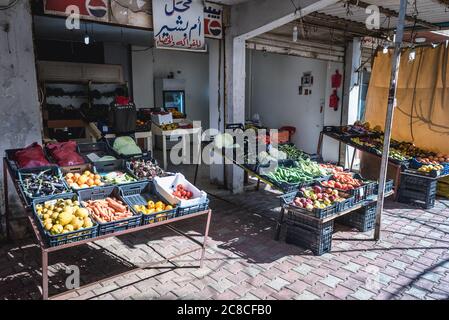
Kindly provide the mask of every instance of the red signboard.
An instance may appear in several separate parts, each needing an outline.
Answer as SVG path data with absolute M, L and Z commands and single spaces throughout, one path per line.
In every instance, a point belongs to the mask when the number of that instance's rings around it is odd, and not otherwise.
M 50 14 L 62 15 L 66 16 L 71 13 L 70 6 L 75 6 L 78 8 L 80 16 L 85 19 L 105 21 L 109 20 L 109 0 L 44 0 L 44 7 L 45 13 Z

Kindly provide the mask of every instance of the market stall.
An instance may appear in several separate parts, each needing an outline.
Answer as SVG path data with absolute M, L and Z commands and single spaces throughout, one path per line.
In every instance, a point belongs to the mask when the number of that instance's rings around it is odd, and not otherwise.
M 6 155 L 3 161 L 6 231 L 9 238 L 11 212 L 8 201 L 8 176 L 13 182 L 13 187 L 19 196 L 28 221 L 37 239 L 42 258 L 42 299 L 49 299 L 48 278 L 48 254 L 110 237 L 114 237 L 162 226 L 188 238 L 200 247 L 181 252 L 162 261 L 153 262 L 137 266 L 131 263 L 133 269 L 119 275 L 120 276 L 157 265 L 200 250 L 199 267 L 203 265 L 212 211 L 209 208 L 209 201 L 206 193 L 198 189 L 181 174 L 167 173 L 151 157 L 143 155 L 125 156 L 119 154 L 105 142 L 78 144 L 72 142 L 47 144 L 44 149 L 36 143 L 25 148 L 6 151 Z M 173 224 L 179 221 L 206 216 L 204 239 L 199 241 L 177 229 Z

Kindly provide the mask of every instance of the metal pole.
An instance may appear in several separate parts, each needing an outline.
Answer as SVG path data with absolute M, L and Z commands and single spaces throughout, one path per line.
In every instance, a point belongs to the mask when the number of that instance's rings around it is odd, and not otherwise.
M 399 18 L 396 31 L 395 47 L 392 59 L 392 65 L 388 103 L 385 125 L 385 129 L 383 149 L 378 195 L 377 204 L 376 221 L 374 237 L 376 241 L 380 240 L 381 218 L 383 210 L 385 193 L 385 187 L 387 176 L 387 172 L 390 146 L 391 132 L 393 120 L 394 110 L 396 103 L 397 84 L 400 64 L 401 45 L 403 40 L 405 16 L 406 16 L 407 0 L 401 0 L 400 5 Z

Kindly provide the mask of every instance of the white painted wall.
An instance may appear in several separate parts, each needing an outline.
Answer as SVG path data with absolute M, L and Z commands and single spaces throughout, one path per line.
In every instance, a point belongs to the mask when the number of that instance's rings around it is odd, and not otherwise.
M 204 53 L 197 53 L 169 50 L 152 49 L 147 51 L 136 52 L 140 47 L 133 47 L 133 59 L 132 63 L 133 73 L 133 89 L 134 97 L 138 107 L 154 107 L 154 79 L 167 77 L 170 72 L 175 73 L 175 78 L 186 79 L 186 107 L 188 118 L 192 120 L 200 120 L 204 128 L 209 128 L 209 55 Z
M 252 113 L 259 113 L 263 124 L 271 128 L 279 128 L 287 125 L 296 127 L 297 131 L 292 141 L 300 148 L 309 153 L 316 153 L 318 139 L 324 123 L 339 123 L 340 113 L 335 112 L 328 108 L 328 84 L 330 80 L 327 62 L 318 60 L 284 55 L 265 53 L 253 50 L 251 67 L 252 73 L 246 78 L 252 81 L 250 95 L 251 95 Z M 312 94 L 307 96 L 298 94 L 298 89 L 303 73 L 311 71 L 315 81 L 311 88 Z M 320 112 L 321 106 L 323 104 L 323 112 Z
M 134 101 L 138 109 L 139 108 L 150 108 L 154 107 L 154 94 L 153 85 L 154 81 L 153 76 L 154 69 L 153 56 L 153 50 L 145 47 L 138 47 L 132 46 L 132 59 L 133 93 Z

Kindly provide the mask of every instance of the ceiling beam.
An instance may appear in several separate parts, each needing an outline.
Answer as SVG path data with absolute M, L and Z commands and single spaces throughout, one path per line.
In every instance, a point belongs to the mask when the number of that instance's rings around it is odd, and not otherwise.
M 399 17 L 399 13 L 395 11 L 381 6 L 378 6 L 379 10 L 379 12 L 389 17 Z M 437 25 L 431 23 L 421 19 L 416 19 L 416 24 L 420 25 L 429 29 L 433 29 L 437 30 L 441 28 Z M 365 9 L 373 4 L 371 4 L 357 0 L 347 0 L 347 3 L 364 9 Z M 415 18 L 413 16 L 405 15 L 405 20 L 409 22 L 415 22 Z M 441 0 L 444 1 L 448 1 L 446 0 Z

